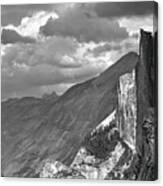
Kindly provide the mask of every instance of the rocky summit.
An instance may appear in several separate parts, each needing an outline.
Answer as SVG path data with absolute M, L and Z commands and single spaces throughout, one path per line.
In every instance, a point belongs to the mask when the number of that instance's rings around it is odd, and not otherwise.
M 156 84 L 157 76 L 155 71 L 156 67 L 156 51 L 154 50 L 157 37 L 153 36 L 149 33 L 141 30 L 140 49 L 139 55 L 132 51 L 125 55 L 109 68 L 97 77 L 72 87 L 60 97 L 47 95 L 42 98 L 33 98 L 11 99 L 2 103 L 2 175 L 8 177 L 12 176 L 19 177 L 42 177 L 65 178 L 105 179 L 155 180 L 156 176 L 152 170 L 157 169 L 156 153 L 157 149 L 155 136 L 157 132 L 157 101 L 155 98 L 157 93 L 156 88 Z

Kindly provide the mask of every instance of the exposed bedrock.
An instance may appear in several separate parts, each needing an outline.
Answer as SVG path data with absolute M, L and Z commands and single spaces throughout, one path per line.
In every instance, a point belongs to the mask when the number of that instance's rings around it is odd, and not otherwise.
M 120 165 L 128 166 L 123 162 L 126 156 L 131 158 L 130 153 L 139 154 L 141 158 L 150 154 L 147 165 L 153 163 L 154 152 L 151 144 L 155 144 L 151 137 L 146 143 L 146 138 L 143 133 L 149 132 L 145 126 L 151 125 L 151 121 L 156 125 L 157 121 L 149 120 L 150 113 L 154 111 L 154 119 L 157 112 L 154 108 L 157 102 L 155 90 L 157 77 L 155 71 L 156 66 L 155 55 L 156 51 L 153 51 L 153 39 L 151 34 L 141 30 L 140 51 L 140 56 L 133 52 L 128 53 L 120 59 L 112 66 L 97 77 L 85 82 L 76 85 L 71 88 L 63 95 L 58 98 L 54 101 L 50 98 L 42 100 L 35 100 L 35 103 L 31 103 L 22 105 L 21 100 L 17 100 L 10 102 L 2 103 L 2 174 L 6 176 L 35 177 L 39 176 L 38 170 L 41 164 L 48 159 L 47 166 L 51 168 L 51 163 L 65 169 L 71 165 L 78 152 L 83 144 L 83 141 L 91 132 L 96 130 L 100 126 L 109 126 L 112 121 L 114 121 L 114 128 L 108 128 L 109 133 L 97 139 L 97 142 L 102 145 L 98 145 L 95 141 L 87 146 L 91 153 L 101 159 L 106 159 L 107 165 L 112 166 L 107 168 L 110 172 L 123 166 Z M 133 179 L 152 179 L 143 175 L 143 170 L 147 169 L 147 166 L 142 167 L 139 163 L 139 172 L 141 168 L 142 175 L 138 177 L 133 176 Z M 101 178 L 105 178 L 105 163 L 100 162 Z M 84 172 L 86 169 L 98 171 L 96 168 L 85 166 Z M 99 152 L 96 150 L 101 148 L 102 146 L 107 147 Z M 144 148 L 148 144 L 149 148 L 145 151 Z M 84 176 L 73 172 L 72 172 L 80 177 Z M 111 163 L 115 156 L 116 162 Z M 121 154 L 119 154 L 117 149 L 121 149 Z M 101 143 L 105 136 L 105 142 Z M 156 132 L 156 127 L 154 127 L 154 132 Z M 144 161 L 140 158 L 139 162 Z M 109 140 L 109 144 L 105 143 Z M 93 175 L 91 171 L 90 177 Z M 87 177 L 87 173 L 83 174 Z M 144 124 L 146 120 L 148 123 Z
M 48 158 L 60 161 L 66 165 L 70 165 L 79 149 L 84 138 L 88 134 L 94 129 L 108 116 L 117 108 L 118 97 L 117 88 L 120 76 L 130 72 L 134 69 L 138 61 L 138 55 L 132 51 L 124 56 L 112 66 L 97 77 L 86 82 L 77 85 L 71 88 L 62 96 L 58 98 L 58 100 L 51 105 L 47 104 L 48 110 L 42 111 L 39 117 L 35 114 L 41 106 L 40 105 L 26 106 L 22 107 L 17 113 L 13 112 L 14 107 L 17 103 L 14 102 L 12 106 L 7 106 L 6 113 L 10 118 L 2 117 L 2 129 L 4 132 L 4 136 L 1 138 L 4 145 L 2 148 L 2 168 L 4 175 L 9 176 L 15 175 L 24 176 L 33 176 L 33 171 L 40 163 L 44 159 Z M 14 125 L 16 126 L 15 130 L 11 127 Z M 25 119 L 24 114 L 28 114 Z M 10 148 L 5 148 L 10 144 Z M 2 116 L 3 114 L 3 106 L 2 108 Z M 8 135 L 5 135 L 7 131 Z M 19 134 L 20 127 L 21 129 Z M 45 109 L 46 105 L 44 105 Z
M 157 119 L 157 99 L 158 95 L 157 84 L 157 32 L 152 37 L 152 33 L 141 30 L 141 37 L 139 50 L 139 54 L 140 58 L 136 68 L 136 74 L 137 96 L 137 123 L 136 134 L 137 132 L 136 143 L 137 151 L 142 159 L 141 158 L 140 173 L 138 179 L 142 180 L 153 180 L 157 178 L 157 135 L 158 137 L 157 130 L 158 126 Z M 146 176 L 143 176 L 144 172 L 147 172 Z M 153 143 L 152 148 L 150 147 Z M 146 125 L 146 127 L 143 126 Z M 153 160 L 150 159 L 155 159 Z
M 119 78 L 118 91 L 118 102 L 116 118 L 117 118 L 117 123 L 120 133 L 121 138 L 125 141 L 134 152 L 136 151 L 136 135 L 137 115 L 137 104 L 136 85 L 136 80 L 135 69 L 133 69 L 133 71 L 129 73 L 127 73 L 123 75 Z

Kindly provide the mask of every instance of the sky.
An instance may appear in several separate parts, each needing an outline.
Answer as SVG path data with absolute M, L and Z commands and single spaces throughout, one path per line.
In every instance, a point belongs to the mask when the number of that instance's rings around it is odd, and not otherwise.
M 152 1 L 147 2 L 123 2 L 85 3 L 38 4 L 10 5 L 1 5 L 1 85 L 2 101 L 9 98 L 31 96 L 40 97 L 46 93 L 50 93 L 54 91 L 59 95 L 63 94 L 67 89 L 76 84 L 97 76 L 112 65 L 122 56 L 128 52 L 133 51 L 138 52 L 139 42 L 139 36 L 140 28 L 153 32 L 153 20 L 156 18 L 153 12 L 154 5 Z

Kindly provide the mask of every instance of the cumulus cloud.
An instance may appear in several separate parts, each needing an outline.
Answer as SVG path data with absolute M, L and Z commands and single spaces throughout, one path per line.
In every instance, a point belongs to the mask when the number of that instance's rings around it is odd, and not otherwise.
M 95 56 L 98 56 L 106 52 L 113 51 L 117 51 L 121 50 L 121 46 L 118 44 L 114 45 L 116 44 L 112 44 L 106 43 L 105 44 L 98 46 L 93 49 L 93 51 L 92 51 Z
M 88 45 L 92 44 L 80 44 L 75 40 L 71 38 L 67 38 L 57 37 L 53 36 L 39 42 L 27 44 L 20 43 L 8 45 L 3 49 L 2 64 L 2 96 L 5 97 L 5 95 L 9 97 L 13 96 L 20 93 L 21 95 L 30 94 L 33 90 L 34 96 L 39 89 L 42 93 L 42 87 L 52 86 L 56 85 L 56 89 L 61 92 L 60 86 L 58 85 L 65 84 L 61 87 L 64 92 L 66 88 L 73 84 L 84 81 L 93 77 L 97 75 L 103 71 L 112 64 L 112 62 L 109 55 L 94 57 L 94 55 L 87 51 Z
M 1 37 L 1 41 L 3 44 L 14 43 L 20 42 L 25 43 L 31 43 L 35 42 L 35 39 L 31 38 L 32 37 L 23 36 L 18 33 L 14 30 L 7 29 L 3 29 L 2 32 Z
M 66 90 L 66 87 L 69 88 L 69 86 L 70 85 L 87 80 L 97 75 L 102 71 L 104 70 L 104 64 L 98 64 L 95 63 L 87 65 L 75 69 L 69 68 L 59 68 L 48 65 L 43 64 L 28 68 L 26 65 L 16 65 L 16 63 L 12 69 L 3 70 L 2 73 L 2 96 L 5 97 L 7 92 L 9 97 L 16 94 L 18 92 L 25 92 L 28 96 L 28 91 L 31 90 L 37 90 L 42 87 L 44 87 L 56 85 L 55 87 L 60 87 L 61 84 L 68 85 L 68 86 L 64 87 L 62 87 L 62 91 L 58 93 L 62 93 Z M 61 91 L 61 90 L 59 90 L 55 89 L 56 93 L 57 91 Z M 48 93 L 48 88 L 47 91 Z
M 53 4 L 22 4 L 16 5 L 16 4 L 14 5 L 1 5 L 1 18 L 2 26 L 6 26 L 11 24 L 15 26 L 16 26 L 20 25 L 22 18 L 27 17 L 32 17 L 33 14 L 37 12 L 43 11 L 50 12 L 54 10 L 57 5 Z
M 137 35 L 140 31 L 140 29 L 143 29 L 147 31 L 153 32 L 154 30 L 153 19 L 153 15 L 150 15 L 146 16 L 142 17 L 144 18 L 138 17 L 128 17 L 120 18 L 119 21 L 120 26 L 122 26 L 126 27 L 127 31 L 128 32 L 130 36 L 135 35 L 137 32 Z
M 18 33 L 18 34 L 23 36 L 26 37 L 26 36 L 31 37 L 37 39 L 40 37 L 39 34 L 39 32 L 40 26 L 44 25 L 50 17 L 51 18 L 55 19 L 59 16 L 54 12 L 39 11 L 39 12 L 34 13 L 29 17 L 30 16 L 23 17 L 19 25 L 17 26 L 12 25 L 14 24 L 10 24 L 2 28 L 9 30 L 13 30 Z
M 58 94 L 65 92 L 68 88 L 75 84 L 89 79 L 95 77 L 119 59 L 123 55 L 130 51 L 138 51 L 138 44 L 139 28 L 142 27 L 148 30 L 152 29 L 152 16 L 148 16 L 151 11 L 144 9 L 142 12 L 142 6 L 137 7 L 139 3 L 134 6 L 134 10 L 132 10 L 133 4 L 125 4 L 125 6 L 115 3 L 93 3 L 75 4 L 71 3 L 69 4 L 47 5 L 44 6 L 40 5 L 28 7 L 24 6 L 8 7 L 5 19 L 7 20 L 5 25 L 4 30 L 8 30 L 9 34 L 15 36 L 5 37 L 11 41 L 3 41 L 2 50 L 2 98 L 27 96 L 31 95 L 40 96 L 46 92 L 51 92 L 55 90 Z M 21 19 L 15 18 L 20 21 L 14 22 L 11 15 L 15 14 L 22 18 Z M 24 38 L 28 39 L 32 37 L 35 42 L 27 42 Z M 3 15 L 6 8 L 2 7 Z M 4 15 L 2 18 L 4 22 Z
M 39 64 L 49 64 L 55 66 L 62 66 L 72 67 L 77 65 L 77 62 L 76 64 L 72 64 L 71 60 L 66 60 L 65 57 L 63 56 L 68 55 L 72 55 L 75 53 L 77 46 L 78 48 L 78 43 L 74 40 L 72 38 L 52 37 L 53 38 L 48 38 L 42 41 L 37 42 L 32 44 L 16 44 L 6 48 L 4 52 L 5 54 L 2 58 L 3 63 L 1 64 L 7 64 L 8 66 L 12 66 L 16 61 L 16 64 L 24 64 L 30 66 L 35 66 Z M 63 62 L 64 58 L 67 62 Z
M 88 43 L 81 44 L 71 38 L 52 37 L 45 40 L 39 43 L 27 44 L 15 44 L 4 47 L 4 54 L 2 57 L 2 96 L 3 98 L 15 96 L 23 96 L 36 95 L 40 96 L 46 91 L 44 90 L 50 91 L 55 90 L 59 94 L 63 93 L 68 88 L 73 85 L 77 83 L 82 82 L 98 75 L 111 65 L 130 49 L 133 50 L 131 44 L 123 44 L 124 48 L 120 45 L 122 49 L 118 51 L 118 45 L 111 47 L 115 50 L 109 50 L 109 44 L 105 43 L 105 44 L 102 43 L 98 44 L 92 43 L 86 44 Z M 108 50 L 104 52 L 99 47 L 103 46 L 104 50 Z M 99 50 L 99 56 L 97 51 L 94 50 Z M 130 47 L 127 49 L 125 48 Z
M 59 14 L 63 12 L 68 9 L 74 6 L 74 4 L 79 7 L 80 5 L 83 10 L 83 7 L 89 7 L 90 9 L 94 9 L 95 7 L 95 10 L 99 16 L 104 17 L 113 17 L 128 16 L 137 15 L 137 16 L 150 14 L 153 10 L 154 2 L 152 1 L 149 1 L 145 2 L 115 2 L 95 3 L 64 3 L 58 4 L 60 3 L 54 4 L 32 4 L 12 5 L 2 5 L 1 8 L 1 14 L 2 26 L 6 26 L 12 23 L 15 27 L 16 26 L 20 25 L 22 18 L 27 16 L 30 17 L 35 13 L 41 11 L 51 12 L 54 11 L 58 12 Z
M 29 67 L 25 65 L 20 65 L 14 64 L 14 66 L 10 69 L 6 70 L 2 71 L 2 88 L 11 91 L 24 90 L 32 87 L 36 87 L 64 83 L 75 83 L 79 82 L 84 81 L 98 74 L 102 71 L 104 70 L 104 65 L 106 69 L 106 65 L 101 63 L 98 64 L 94 63 L 90 63 L 87 65 L 85 65 L 79 68 L 74 69 L 70 68 L 57 68 L 50 65 L 43 64 L 32 67 Z
M 125 17 L 138 16 L 142 16 L 152 14 L 154 10 L 154 2 L 152 1 L 145 1 L 143 2 L 113 2 L 109 3 L 109 2 L 100 3 L 96 3 L 94 7 L 94 9 L 98 16 L 101 17 L 111 18 L 118 17 Z
M 125 27 L 120 27 L 118 22 L 114 20 L 109 20 L 104 18 L 100 18 L 95 15 L 87 16 L 90 15 L 90 12 L 87 12 L 87 9 L 83 9 L 79 6 L 76 7 L 72 7 L 71 10 L 64 12 L 64 14 L 60 15 L 58 19 L 54 20 L 55 19 L 49 19 L 47 23 L 43 26 L 40 28 L 40 32 L 45 35 L 48 36 L 54 36 L 52 35 L 67 37 L 67 36 L 76 38 L 78 41 L 83 42 L 88 42 L 92 41 L 96 42 L 107 41 L 122 40 L 128 37 L 128 34 Z

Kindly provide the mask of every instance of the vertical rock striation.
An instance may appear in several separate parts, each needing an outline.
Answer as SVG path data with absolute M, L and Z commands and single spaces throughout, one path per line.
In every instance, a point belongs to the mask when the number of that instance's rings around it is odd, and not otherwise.
M 120 137 L 126 142 L 133 151 L 135 151 L 136 141 L 136 134 L 137 114 L 137 103 L 136 86 L 135 71 L 134 69 L 131 73 L 127 73 L 123 75 L 119 78 L 118 93 L 118 98 L 117 117 L 117 122 L 120 133 Z
M 157 80 L 156 69 L 157 60 L 155 56 L 158 53 L 154 49 L 153 43 L 156 47 L 157 35 L 153 38 L 151 33 L 141 30 L 140 47 L 140 53 L 138 62 L 135 68 L 119 76 L 116 86 L 117 88 L 117 102 L 115 110 L 105 117 L 93 131 L 85 139 L 84 145 L 78 152 L 70 168 L 67 168 L 67 172 L 78 172 L 71 176 L 77 178 L 81 176 L 87 179 L 117 179 L 140 180 L 154 180 L 158 177 L 154 171 L 157 171 L 156 166 L 157 162 L 156 157 L 156 144 L 155 135 L 157 135 L 157 123 L 155 118 L 157 118 L 156 110 L 157 102 L 157 92 L 156 90 L 157 86 L 156 82 Z M 61 174 L 57 174 L 53 176 L 58 176 Z M 86 149 L 83 152 L 82 149 Z
M 3 133 L 2 140 L 3 144 L 2 149 L 2 165 L 3 175 L 7 176 L 24 177 L 37 177 L 72 178 L 115 179 L 154 180 L 157 176 L 154 172 L 155 170 L 157 175 L 157 150 L 156 142 L 157 130 L 157 56 L 157 33 L 153 38 L 152 34 L 141 30 L 140 49 L 139 57 L 134 51 L 129 53 L 124 56 L 108 69 L 97 77 L 72 87 L 63 95 L 55 101 L 47 96 L 41 99 L 36 101 L 36 104 L 29 104 L 29 98 L 25 106 L 23 100 L 15 101 L 3 103 L 2 116 L 2 129 Z M 80 150 L 81 147 L 87 150 Z
M 139 51 L 139 62 L 137 63 L 136 72 L 137 99 L 137 116 L 136 139 L 136 147 L 137 153 L 139 157 L 139 163 L 137 166 L 139 170 L 137 170 L 138 174 L 137 179 L 142 180 L 155 180 L 157 177 L 157 143 L 156 139 L 157 133 L 157 32 L 152 37 L 152 33 L 141 30 L 141 35 Z
M 138 109 L 137 116 L 137 149 L 141 154 L 142 150 L 142 125 L 144 118 L 144 117 L 147 113 L 147 108 L 153 106 L 153 92 L 152 88 L 153 83 L 152 79 L 153 79 L 152 67 L 153 69 L 153 40 L 152 35 L 150 32 L 146 32 L 142 30 L 140 31 L 141 35 L 139 51 L 139 61 L 137 65 L 136 72 L 137 95 L 137 106 L 138 104 L 137 111 Z

